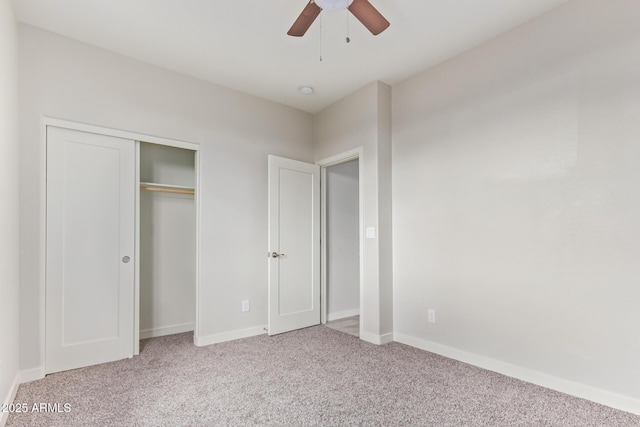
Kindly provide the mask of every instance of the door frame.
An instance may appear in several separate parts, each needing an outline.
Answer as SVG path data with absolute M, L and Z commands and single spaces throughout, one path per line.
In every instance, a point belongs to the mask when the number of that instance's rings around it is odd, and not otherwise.
M 176 140 L 87 124 L 44 116 L 41 122 L 41 144 L 40 148 L 41 158 L 40 230 L 40 263 L 39 298 L 39 327 L 40 339 L 39 344 L 41 367 L 38 377 L 43 378 L 46 371 L 46 268 L 47 177 L 47 127 L 55 127 L 128 139 L 135 141 L 138 148 L 140 141 L 156 144 L 191 150 L 195 152 L 195 190 L 194 201 L 196 205 L 196 287 L 194 339 L 194 345 L 200 334 L 200 245 L 200 223 L 201 213 L 200 184 L 201 180 L 200 167 L 200 144 Z M 134 320 L 134 340 L 133 345 L 134 355 L 139 355 L 139 320 L 140 312 L 139 289 L 139 165 L 139 153 L 136 147 L 136 165 L 135 238 Z
M 327 168 L 354 160 L 358 160 L 359 166 L 358 182 L 359 194 L 359 308 L 360 312 L 359 335 L 362 338 L 364 321 L 363 320 L 367 314 L 364 305 L 364 183 L 363 146 L 355 148 L 324 159 L 320 160 L 315 163 L 321 167 L 321 276 L 321 324 L 326 324 L 328 315 L 327 308 L 327 225 L 327 206 L 326 199 L 327 195 L 326 180 Z

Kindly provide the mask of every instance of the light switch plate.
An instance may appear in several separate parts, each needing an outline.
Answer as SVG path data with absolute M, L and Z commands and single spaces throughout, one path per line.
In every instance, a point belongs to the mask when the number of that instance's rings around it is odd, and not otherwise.
M 374 239 L 375 237 L 375 227 L 367 227 L 366 230 L 366 238 Z

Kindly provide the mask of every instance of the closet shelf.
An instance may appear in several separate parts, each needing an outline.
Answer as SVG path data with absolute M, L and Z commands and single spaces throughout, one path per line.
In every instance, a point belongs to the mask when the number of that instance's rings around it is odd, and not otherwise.
M 194 195 L 196 190 L 192 187 L 172 185 L 156 183 L 148 182 L 140 182 L 140 189 L 144 191 L 161 192 L 169 193 L 182 194 Z

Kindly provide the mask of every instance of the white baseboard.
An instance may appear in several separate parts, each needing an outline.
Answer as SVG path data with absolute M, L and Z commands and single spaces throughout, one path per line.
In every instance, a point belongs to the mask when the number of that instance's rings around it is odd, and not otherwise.
M 354 309 L 346 310 L 330 313 L 327 314 L 327 321 L 330 321 L 337 320 L 358 315 L 360 314 L 360 310 L 358 308 Z
M 19 381 L 19 372 L 15 377 L 6 397 L 0 403 L 10 403 L 14 402 L 20 382 Z M 0 412 L 0 427 L 4 427 L 8 419 L 9 412 Z
M 494 359 L 461 350 L 451 347 L 396 332 L 394 336 L 395 341 L 482 368 L 544 387 L 628 412 L 640 415 L 640 400 L 601 389 L 561 378 L 526 368 L 514 365 Z
M 192 331 L 194 330 L 194 322 L 185 323 L 167 326 L 148 329 L 140 330 L 140 339 L 145 339 L 164 336 Z
M 389 333 L 381 335 L 380 336 L 380 344 L 386 344 L 394 341 L 394 333 Z
M 267 333 L 266 328 L 266 324 L 262 326 L 254 327 L 240 330 L 236 330 L 222 333 L 198 337 L 196 340 L 196 346 L 203 346 L 250 337 L 265 334 Z
M 25 370 L 20 371 L 18 375 L 18 380 L 20 384 L 29 382 L 41 379 L 45 377 L 45 370 L 43 366 L 36 368 Z
M 361 331 L 360 335 L 360 339 L 376 345 L 382 345 L 394 341 L 394 334 L 390 333 L 379 335 L 364 331 Z

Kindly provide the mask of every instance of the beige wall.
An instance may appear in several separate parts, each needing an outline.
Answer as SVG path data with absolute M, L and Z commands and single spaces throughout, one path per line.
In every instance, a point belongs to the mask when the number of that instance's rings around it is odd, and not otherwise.
M 9 403 L 18 371 L 18 346 L 19 332 L 18 315 L 19 293 L 19 226 L 18 195 L 19 177 L 18 164 L 18 44 L 17 25 L 12 7 L 9 0 L 0 0 L 0 75 L 0 192 L 2 199 L 0 206 L 0 329 L 0 403 Z M 8 414 L 0 412 L 0 426 Z
M 640 77 L 640 2 L 586 0 L 570 2 L 469 52 L 393 87 L 393 132 L 394 328 L 399 340 L 477 363 L 494 366 L 548 385 L 559 379 L 559 387 L 631 410 L 640 411 L 640 221 Z M 427 323 L 427 308 L 436 309 L 436 324 Z
M 267 312 L 267 155 L 271 154 L 312 162 L 312 116 L 307 113 L 152 66 L 28 26 L 20 26 L 20 133 L 21 211 L 22 277 L 20 317 L 21 333 L 21 361 L 23 369 L 40 367 L 40 286 L 42 275 L 40 253 L 42 217 L 43 141 L 41 133 L 43 116 L 52 117 L 201 144 L 201 262 L 200 267 L 201 337 L 247 328 L 260 327 L 266 324 Z M 241 313 L 241 300 L 251 300 L 251 312 Z
M 392 320 L 391 245 L 390 199 L 391 184 L 385 180 L 390 180 L 390 161 L 391 87 L 380 82 L 373 82 L 315 115 L 313 119 L 315 160 L 319 161 L 359 147 L 363 147 L 363 156 L 360 160 L 360 166 L 363 170 L 364 204 L 364 227 L 376 227 L 376 239 L 364 239 L 364 295 L 362 295 L 361 320 L 364 331 L 362 338 L 374 342 L 390 338 L 393 328 Z

